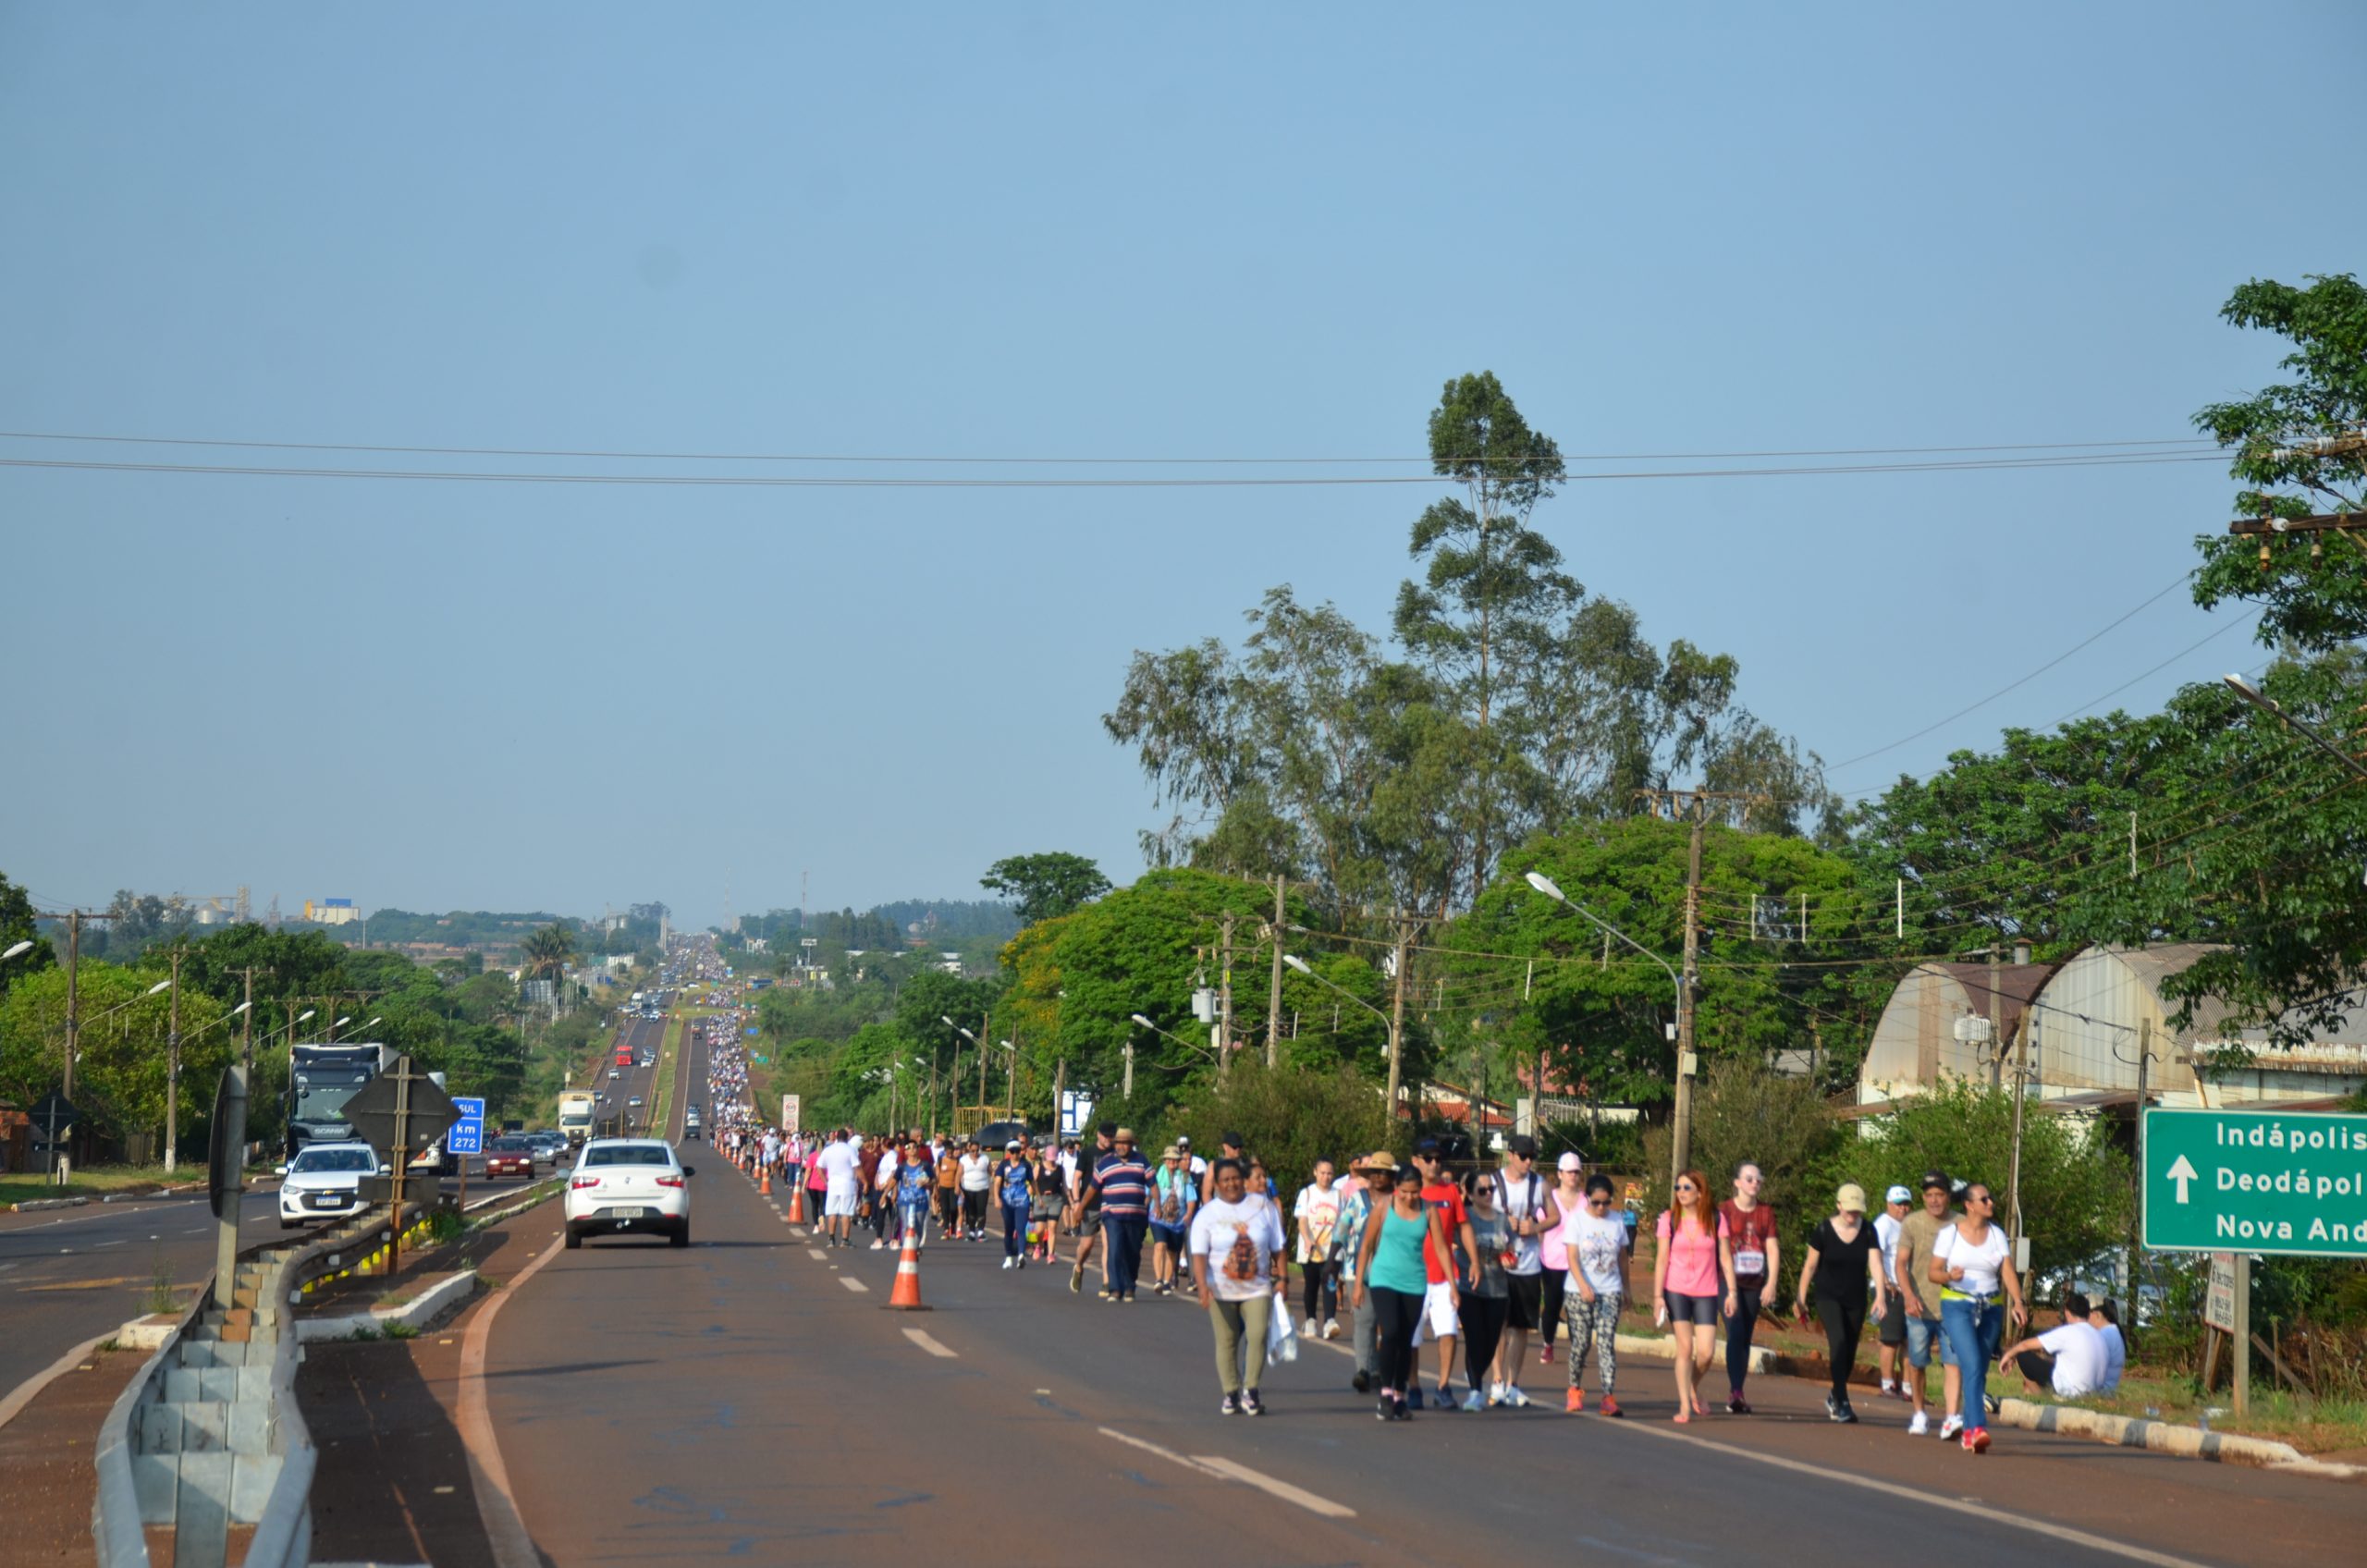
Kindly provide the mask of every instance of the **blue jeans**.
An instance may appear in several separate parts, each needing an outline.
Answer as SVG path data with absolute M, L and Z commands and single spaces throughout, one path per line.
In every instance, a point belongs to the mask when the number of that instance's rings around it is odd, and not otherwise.
M 901 1234 L 910 1238 L 917 1247 L 925 1239 L 925 1223 L 928 1210 L 926 1198 L 908 1199 L 899 1195 L 898 1215 Z
M 1007 1259 L 1020 1256 L 1029 1224 L 1030 1207 L 1026 1202 L 1012 1203 L 1006 1201 L 1000 1204 L 1004 1229 L 1004 1247 Z
M 2001 1343 L 2004 1317 L 2003 1304 L 1994 1296 L 1982 1303 L 1971 1299 L 1945 1298 L 1941 1303 L 1943 1333 L 1960 1370 L 1963 1391 L 1963 1419 L 1968 1429 L 1986 1428 L 1986 1372 Z
M 1147 1217 L 1144 1215 L 1118 1216 L 1105 1214 L 1102 1221 L 1107 1243 L 1110 1289 L 1113 1297 L 1132 1297 L 1135 1292 L 1144 1242 L 1147 1229 Z

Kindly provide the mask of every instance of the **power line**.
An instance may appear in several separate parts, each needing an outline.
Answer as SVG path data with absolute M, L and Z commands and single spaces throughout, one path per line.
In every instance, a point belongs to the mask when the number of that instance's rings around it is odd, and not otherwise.
M 55 432 L 0 431 L 0 439 L 274 450 L 367 452 L 382 454 L 640 460 L 989 466 L 1233 466 L 1430 464 L 1440 460 L 1431 455 L 1390 457 L 1222 456 L 1167 457 L 868 455 L 371 444 Z M 2185 437 L 2177 439 L 2012 443 L 1963 446 L 1926 446 L 1728 451 L 1608 453 L 1564 455 L 1564 462 L 1671 460 L 1691 461 L 2034 451 L 2067 452 L 2097 448 L 2221 448 L 2212 438 Z
M 0 457 L 0 468 L 215 476 L 662 487 L 865 489 L 1196 489 L 1360 487 L 1441 484 L 1436 475 L 1362 475 L 1204 477 L 984 477 L 935 478 L 850 475 L 613 474 L 405 469 L 321 468 Z M 1726 469 L 1633 470 L 1567 476 L 1569 483 L 1686 479 L 1716 479 L 1955 472 L 2012 472 L 2220 460 L 2218 453 L 2186 456 L 2143 454 L 1874 464 L 1834 464 Z

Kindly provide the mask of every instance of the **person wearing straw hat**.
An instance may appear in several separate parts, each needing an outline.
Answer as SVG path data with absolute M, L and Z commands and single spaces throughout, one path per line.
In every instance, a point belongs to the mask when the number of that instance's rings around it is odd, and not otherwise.
M 1184 1255 L 1193 1214 L 1198 1205 L 1198 1184 L 1184 1165 L 1184 1151 L 1180 1143 L 1165 1146 L 1154 1176 L 1154 1190 L 1148 1231 L 1153 1244 L 1153 1293 L 1164 1297 L 1176 1289 L 1179 1265 Z
M 1873 1315 L 1878 1321 L 1887 1313 L 1889 1289 L 1883 1271 L 1879 1235 L 1866 1217 L 1867 1202 L 1863 1189 L 1856 1182 L 1842 1183 L 1836 1194 L 1834 1213 L 1821 1222 L 1810 1237 L 1801 1270 L 1797 1301 L 1799 1317 L 1809 1316 L 1811 1295 L 1827 1337 L 1831 1389 L 1825 1403 L 1830 1420 L 1852 1424 L 1858 1419 L 1848 1396 L 1848 1384 L 1866 1318 L 1868 1280 L 1873 1282 Z

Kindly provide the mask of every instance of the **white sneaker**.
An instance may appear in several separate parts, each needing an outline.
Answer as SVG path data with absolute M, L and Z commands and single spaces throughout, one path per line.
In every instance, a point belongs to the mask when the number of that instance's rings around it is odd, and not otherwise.
M 1929 1425 L 1926 1413 L 1918 1410 L 1912 1415 L 1907 1429 L 1910 1436 L 1923 1436 L 1928 1434 Z
M 1002 1261 L 1001 1267 L 1005 1271 L 1013 1268 L 1014 1259 L 1007 1256 Z
M 1499 1395 L 1499 1402 L 1515 1408 L 1525 1408 L 1531 1403 L 1528 1398 L 1518 1386 L 1506 1384 L 1502 1387 Z
M 1313 1339 L 1317 1337 L 1318 1332 L 1318 1327 L 1315 1317 L 1309 1317 L 1306 1320 L 1303 1331 L 1305 1338 Z
M 1949 1415 L 1944 1418 L 1938 1436 L 1943 1442 L 1956 1438 L 1963 1428 L 1963 1420 L 1960 1415 Z
M 885 1243 L 881 1240 L 876 1239 L 871 1244 L 870 1250 L 884 1250 Z
M 1321 1337 L 1328 1341 L 1339 1339 L 1340 1329 L 1336 1318 L 1329 1318 L 1324 1321 Z

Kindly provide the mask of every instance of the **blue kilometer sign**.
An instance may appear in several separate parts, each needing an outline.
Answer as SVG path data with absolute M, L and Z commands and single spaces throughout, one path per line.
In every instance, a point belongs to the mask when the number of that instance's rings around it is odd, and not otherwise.
M 454 1096 L 453 1101 L 460 1116 L 448 1133 L 448 1150 L 454 1155 L 482 1154 L 484 1104 L 484 1097 Z

